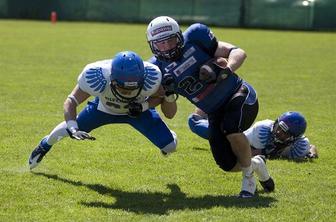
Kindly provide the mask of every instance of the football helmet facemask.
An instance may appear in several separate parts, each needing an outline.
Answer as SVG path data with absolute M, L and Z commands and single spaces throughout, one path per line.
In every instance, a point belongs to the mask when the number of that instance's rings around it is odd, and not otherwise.
M 304 133 L 306 129 L 307 124 L 305 119 L 303 115 L 298 112 L 291 112 L 291 111 L 285 113 L 278 117 L 274 124 L 272 131 L 273 137 L 274 135 L 275 142 L 282 143 L 288 143 L 293 141 L 297 138 L 302 136 Z
M 149 24 L 147 28 L 147 40 L 150 46 L 152 52 L 158 59 L 168 61 L 172 61 L 176 60 L 181 56 L 184 44 L 183 36 L 178 23 L 174 19 L 167 16 L 161 16 L 152 20 Z
M 122 101 L 126 101 L 127 102 L 135 100 L 140 93 L 143 87 L 145 78 L 145 72 L 143 60 L 135 52 L 129 51 L 125 51 L 117 54 L 113 59 L 112 63 L 111 76 L 110 75 L 111 80 L 110 84 L 111 90 L 115 97 Z

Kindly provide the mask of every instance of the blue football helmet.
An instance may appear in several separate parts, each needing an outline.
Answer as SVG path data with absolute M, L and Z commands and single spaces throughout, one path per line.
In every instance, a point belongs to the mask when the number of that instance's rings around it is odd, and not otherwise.
M 140 93 L 143 87 L 145 78 L 145 72 L 143 60 L 135 52 L 129 51 L 125 51 L 119 53 L 115 55 L 112 62 L 111 77 L 110 75 L 111 80 L 110 85 L 112 93 L 119 99 L 123 101 L 129 102 L 135 100 Z
M 294 112 L 291 111 L 284 113 L 275 121 L 272 133 L 273 133 L 276 142 L 285 143 L 291 142 L 297 138 L 302 136 L 305 132 L 307 124 L 305 119 L 303 115 L 298 112 Z

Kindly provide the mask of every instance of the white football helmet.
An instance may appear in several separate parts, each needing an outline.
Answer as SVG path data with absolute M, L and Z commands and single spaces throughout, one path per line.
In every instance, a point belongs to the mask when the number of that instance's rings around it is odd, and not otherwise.
M 174 19 L 167 16 L 161 16 L 152 20 L 149 24 L 147 28 L 147 40 L 153 53 L 157 58 L 161 60 L 172 61 L 177 59 L 181 56 L 184 43 L 183 37 L 182 33 L 178 24 Z M 171 48 L 164 50 L 160 50 L 159 44 L 165 41 L 170 41 L 171 39 L 174 44 Z

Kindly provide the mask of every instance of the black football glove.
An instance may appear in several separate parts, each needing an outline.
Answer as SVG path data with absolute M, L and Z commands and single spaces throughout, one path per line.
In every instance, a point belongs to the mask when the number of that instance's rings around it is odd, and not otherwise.
M 128 114 L 129 117 L 135 118 L 139 117 L 143 110 L 142 104 L 134 101 L 133 101 L 128 104 L 128 109 L 129 109 L 127 114 Z
M 222 67 L 215 62 L 215 59 L 211 59 L 200 67 L 199 74 L 199 79 L 206 82 L 207 83 L 214 83 L 222 79 L 225 79 L 228 75 L 233 74 L 233 71 L 228 67 Z
M 175 81 L 173 75 L 169 73 L 167 73 L 163 75 L 162 81 L 161 83 L 165 91 L 165 95 L 168 96 L 173 95 L 171 94 L 175 94 Z

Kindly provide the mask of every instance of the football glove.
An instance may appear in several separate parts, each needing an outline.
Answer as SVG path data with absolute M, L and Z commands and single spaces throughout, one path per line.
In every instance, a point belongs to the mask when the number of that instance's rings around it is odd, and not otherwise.
M 67 129 L 68 133 L 69 131 L 70 138 L 78 140 L 83 140 L 87 139 L 91 140 L 95 140 L 96 138 L 92 136 L 88 133 L 84 131 L 81 131 L 77 129 L 72 129 L 72 131 L 71 131 Z
M 143 110 L 143 108 L 142 104 L 134 101 L 133 101 L 128 104 L 129 107 L 127 108 L 129 109 L 127 114 L 128 114 L 129 117 L 135 118 L 139 117 Z
M 165 95 L 168 96 L 173 95 L 171 94 L 175 94 L 175 82 L 174 78 L 171 73 L 167 73 L 163 75 L 162 81 L 161 83 L 165 91 Z

